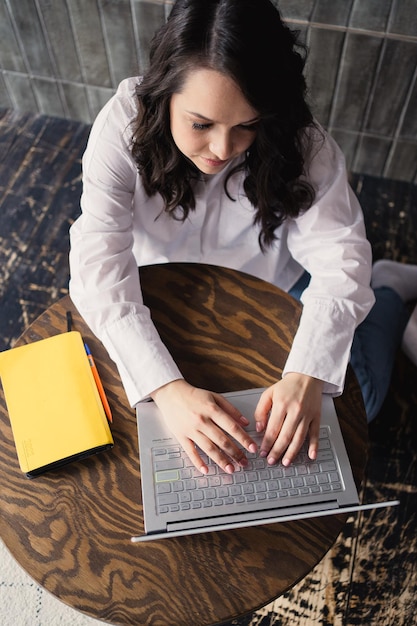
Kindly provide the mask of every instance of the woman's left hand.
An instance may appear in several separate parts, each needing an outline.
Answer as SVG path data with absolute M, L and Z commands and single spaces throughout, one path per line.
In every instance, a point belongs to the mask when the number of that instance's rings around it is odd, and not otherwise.
M 268 458 L 268 464 L 273 465 L 281 459 L 284 466 L 288 466 L 296 457 L 304 442 L 308 437 L 308 456 L 312 461 L 317 457 L 322 399 L 323 381 L 303 374 L 289 373 L 281 380 L 265 390 L 259 401 L 255 413 L 257 432 L 265 431 L 260 450 L 260 455 Z

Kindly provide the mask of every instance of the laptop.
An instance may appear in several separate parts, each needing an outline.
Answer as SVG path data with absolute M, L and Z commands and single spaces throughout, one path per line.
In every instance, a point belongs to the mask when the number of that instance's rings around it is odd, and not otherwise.
M 323 394 L 318 457 L 314 462 L 308 458 L 306 443 L 292 466 L 285 467 L 280 464 L 268 466 L 267 461 L 256 454 L 245 453 L 249 462 L 247 468 L 236 468 L 234 474 L 229 475 L 208 458 L 204 456 L 209 468 L 208 476 L 201 474 L 192 464 L 165 424 L 157 406 L 152 402 L 142 403 L 137 406 L 137 416 L 145 534 L 132 537 L 132 542 L 137 542 L 288 521 L 398 504 L 398 500 L 361 506 L 332 398 Z M 259 445 L 263 437 L 255 431 L 254 412 L 263 389 L 258 388 L 222 394 L 251 422 L 246 429 Z

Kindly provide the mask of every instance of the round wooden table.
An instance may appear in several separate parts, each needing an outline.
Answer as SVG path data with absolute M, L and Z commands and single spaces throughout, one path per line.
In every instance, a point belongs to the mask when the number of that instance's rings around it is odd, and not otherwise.
M 335 541 L 346 520 L 343 515 L 182 537 L 132 545 L 130 537 L 143 532 L 140 473 L 135 412 L 128 405 L 117 371 L 100 342 L 93 336 L 67 296 L 51 307 L 32 324 L 19 340 L 19 345 L 66 331 L 66 311 L 72 311 L 74 329 L 81 332 L 92 350 L 112 408 L 115 446 L 112 450 L 29 481 L 19 469 L 4 397 L 0 396 L 0 534 L 10 552 L 35 581 L 67 604 L 91 616 L 116 625 L 201 626 L 220 623 L 257 609 L 276 598 L 305 576 L 321 559 Z M 269 385 L 279 378 L 297 326 L 301 309 L 300 304 L 274 286 L 240 272 L 208 265 L 176 263 L 142 268 L 140 272 L 145 303 L 150 307 L 154 321 L 163 339 L 189 382 L 220 392 Z M 356 481 L 360 483 L 366 462 L 367 428 L 360 390 L 353 375 L 349 369 L 344 395 L 336 400 L 336 407 Z

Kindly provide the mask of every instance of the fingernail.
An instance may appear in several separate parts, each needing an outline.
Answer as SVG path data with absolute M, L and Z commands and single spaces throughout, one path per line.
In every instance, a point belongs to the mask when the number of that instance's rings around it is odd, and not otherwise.
M 263 459 L 264 458 L 267 456 L 267 451 L 263 450 L 260 451 L 260 455 Z
M 276 464 L 277 461 L 276 460 L 273 456 L 270 456 L 268 459 L 268 465 L 272 465 Z
M 282 465 L 286 467 L 288 467 L 291 463 L 290 459 L 286 458 L 285 457 L 282 461 Z
M 262 426 L 260 422 L 256 422 L 256 430 L 257 432 L 261 432 L 262 430 Z
M 245 457 L 243 457 L 243 458 L 239 460 L 239 465 L 242 467 L 246 467 L 248 464 L 248 459 Z
M 201 466 L 199 471 L 203 474 L 206 475 L 208 472 L 208 468 L 205 466 Z
M 234 472 L 234 468 L 233 464 L 229 463 L 231 464 L 229 464 L 224 468 L 227 473 L 232 474 Z
M 241 424 L 246 426 L 250 423 L 248 419 L 242 415 L 241 415 L 239 419 L 239 420 Z
M 257 449 L 257 445 L 255 443 L 251 443 L 248 448 L 251 453 L 256 453 L 258 448 Z

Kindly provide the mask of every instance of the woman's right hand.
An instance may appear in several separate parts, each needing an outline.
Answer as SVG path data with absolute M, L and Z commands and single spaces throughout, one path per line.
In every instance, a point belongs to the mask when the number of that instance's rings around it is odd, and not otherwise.
M 202 389 L 194 387 L 181 378 L 167 384 L 154 391 L 151 395 L 161 412 L 169 428 L 185 451 L 196 468 L 203 474 L 207 474 L 208 469 L 207 465 L 201 457 L 200 450 L 206 454 L 227 473 L 233 473 L 236 464 L 242 467 L 247 466 L 247 459 L 245 453 L 237 443 L 249 452 L 257 452 L 257 445 L 244 429 L 249 423 L 246 417 L 241 415 L 237 409 L 221 395 Z

